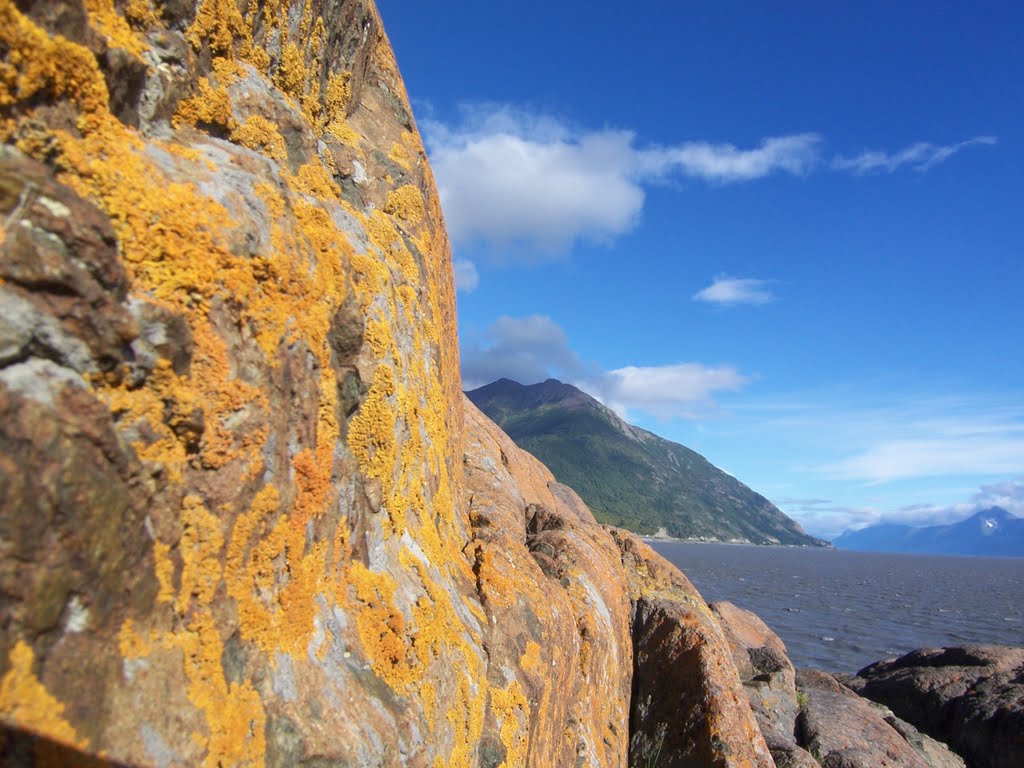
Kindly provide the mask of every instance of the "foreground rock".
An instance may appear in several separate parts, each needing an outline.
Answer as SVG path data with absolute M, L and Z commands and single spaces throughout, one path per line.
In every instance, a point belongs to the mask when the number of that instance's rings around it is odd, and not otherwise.
M 767 766 L 771 763 L 717 622 L 683 576 L 634 538 L 600 528 L 577 496 L 462 399 L 451 258 L 433 179 L 380 18 L 369 0 L 291 0 L 272 2 L 0 3 L 0 664 L 0 764 L 18 766 L 609 766 L 654 759 L 661 765 Z
M 945 742 L 967 759 L 970 765 L 985 768 L 1014 768 L 1024 764 L 1024 649 L 981 645 L 918 650 L 898 658 L 881 661 L 867 667 L 846 681 L 857 692 L 887 706 L 899 717 L 935 738 Z
M 800 670 L 797 674 L 797 686 L 803 702 L 797 724 L 800 741 L 821 764 L 830 768 L 928 768 L 928 764 L 898 732 L 887 723 L 875 708 L 826 673 L 813 670 Z
M 726 601 L 721 601 L 710 604 L 711 610 L 719 620 L 726 634 L 750 704 L 766 742 L 777 765 L 801 767 L 818 765 L 811 756 L 798 745 L 795 733 L 795 725 L 798 709 L 795 682 L 795 671 L 788 657 L 783 642 L 759 617 Z
M 749 707 L 724 632 L 691 582 L 637 537 L 616 529 L 609 529 L 622 551 L 622 562 L 635 600 L 634 623 L 634 649 L 635 663 L 631 725 L 630 764 L 674 767 L 725 766 L 772 766 L 772 758 Z
M 812 768 L 819 765 L 816 755 L 825 765 L 866 767 L 875 765 L 910 766 L 928 765 L 932 768 L 962 768 L 964 762 L 944 745 L 924 735 L 880 705 L 859 697 L 830 675 L 812 670 L 794 670 L 781 639 L 754 614 L 722 600 L 710 606 L 726 634 L 751 707 L 777 766 L 781 768 Z

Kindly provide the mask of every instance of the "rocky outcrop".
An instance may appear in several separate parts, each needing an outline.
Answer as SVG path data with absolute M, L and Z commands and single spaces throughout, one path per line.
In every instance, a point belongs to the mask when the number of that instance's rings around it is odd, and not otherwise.
M 711 603 L 710 608 L 723 627 L 750 704 L 766 742 L 777 765 L 800 767 L 817 765 L 810 755 L 798 744 L 796 736 L 796 720 L 799 709 L 795 683 L 795 672 L 782 641 L 759 617 L 726 601 Z
M 279 2 L 0 2 L 0 570 L 0 759 L 5 765 L 258 766 L 510 766 L 659 764 L 770 765 L 719 626 L 685 577 L 629 535 L 603 530 L 578 498 L 461 398 L 450 256 L 434 183 L 377 10 L 366 0 L 287 0 Z
M 797 724 L 799 740 L 822 765 L 831 768 L 927 768 L 928 764 L 898 732 L 889 725 L 867 701 L 859 697 L 826 673 L 813 670 L 800 670 L 797 675 L 798 690 L 803 700 Z
M 860 697 L 829 674 L 813 670 L 794 670 L 781 639 L 754 614 L 722 600 L 709 606 L 725 632 L 750 705 L 778 768 L 812 768 L 817 765 L 842 766 L 929 766 L 933 768 L 963 768 L 963 761 L 944 744 L 922 733 L 881 705 Z
M 881 661 L 867 667 L 845 681 L 858 693 L 890 708 L 895 715 L 935 738 L 947 743 L 973 766 L 1007 768 L 1024 764 L 1024 649 L 995 646 L 972 646 L 918 650 L 900 657 Z
M 633 625 L 635 665 L 632 696 L 630 765 L 701 766 L 772 766 L 772 759 L 745 698 L 725 635 L 701 596 L 687 579 L 638 538 L 619 529 L 608 529 L 622 551 L 622 561 L 635 603 Z

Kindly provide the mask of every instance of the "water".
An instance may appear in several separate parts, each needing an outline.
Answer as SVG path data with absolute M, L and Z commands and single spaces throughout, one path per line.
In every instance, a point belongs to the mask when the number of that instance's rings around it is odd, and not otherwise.
M 879 554 L 817 549 L 691 543 L 659 542 L 652 546 L 688 576 L 707 601 L 728 600 L 759 615 L 784 641 L 795 666 L 851 673 L 877 660 L 922 647 L 986 643 L 1024 646 L 1024 558 L 994 558 Z

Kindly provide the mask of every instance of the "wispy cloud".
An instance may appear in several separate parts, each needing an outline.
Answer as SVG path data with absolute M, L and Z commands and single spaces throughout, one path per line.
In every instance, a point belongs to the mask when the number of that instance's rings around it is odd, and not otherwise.
M 458 247 L 476 244 L 492 246 L 492 251 L 522 259 L 540 260 L 560 255 L 578 241 L 607 242 L 633 230 L 641 219 L 647 187 L 675 180 L 692 179 L 715 185 L 746 183 L 781 173 L 800 178 L 823 166 L 860 175 L 894 171 L 905 166 L 923 172 L 969 146 L 996 143 L 996 137 L 981 136 L 946 146 L 921 141 L 894 153 L 869 149 L 857 155 L 823 159 L 823 137 L 813 131 L 766 137 L 745 148 L 731 143 L 694 140 L 668 145 L 644 144 L 632 130 L 583 128 L 563 120 L 505 104 L 481 103 L 462 106 L 457 121 L 446 123 L 432 117 L 421 122 L 453 243 Z
M 466 293 L 471 293 L 478 287 L 479 281 L 479 275 L 476 266 L 472 261 L 462 258 L 456 258 L 453 263 L 454 275 L 456 290 Z
M 644 411 L 660 419 L 683 418 L 699 418 L 717 410 L 713 395 L 719 392 L 733 392 L 741 390 L 750 380 L 731 366 L 711 366 L 694 362 L 659 366 L 630 366 L 607 372 L 595 386 L 599 396 L 608 405 L 624 415 L 633 409 Z
M 699 291 L 692 296 L 693 300 L 721 306 L 734 306 L 744 304 L 758 305 L 768 303 L 775 299 L 774 294 L 767 288 L 769 281 L 760 279 L 744 278 L 730 278 L 726 276 L 719 276 L 708 286 Z
M 563 121 L 504 105 L 485 104 L 465 107 L 457 124 L 447 125 L 435 120 L 425 120 L 423 126 L 450 233 L 456 246 L 479 243 L 528 249 L 534 259 L 557 254 L 579 241 L 607 241 L 632 230 L 640 218 L 645 198 L 645 187 L 675 178 L 691 178 L 719 184 L 747 182 L 777 173 L 801 175 L 811 170 L 818 161 L 819 136 L 808 133 L 766 138 L 751 148 L 740 148 L 728 143 L 686 142 L 671 146 L 641 146 L 632 130 L 574 128 Z
M 952 524 L 963 520 L 983 510 L 998 506 L 1017 516 L 1024 516 L 1024 476 L 989 485 L 984 485 L 964 501 L 951 504 L 936 504 L 924 503 L 907 505 L 894 509 L 877 506 L 861 507 L 802 505 L 785 504 L 783 499 L 777 502 L 783 510 L 803 521 L 805 525 L 817 535 L 831 539 L 848 530 L 858 530 L 871 525 L 882 523 L 893 523 L 919 527 Z
M 464 342 L 461 353 L 463 382 L 466 389 L 472 389 L 503 377 L 525 384 L 532 384 L 553 377 L 569 381 L 626 417 L 633 411 L 643 411 L 659 419 L 704 417 L 717 411 L 716 393 L 737 391 L 749 382 L 749 378 L 730 366 L 686 362 L 659 366 L 629 366 L 609 371 L 584 363 L 572 349 L 565 331 L 547 316 L 534 315 L 526 317 L 500 317 L 488 330 L 483 339 Z
M 891 173 L 905 166 L 922 173 L 943 162 L 958 152 L 972 145 L 993 145 L 997 143 L 997 138 L 993 136 L 979 136 L 971 139 L 948 145 L 937 145 L 927 142 L 917 142 L 895 153 L 888 153 L 876 150 L 867 150 L 858 155 L 851 157 L 838 156 L 832 161 L 833 168 L 844 171 L 850 171 L 859 176 L 874 173 Z
M 1004 474 L 1020 471 L 1024 466 L 1024 428 L 1011 426 L 999 434 L 986 434 L 982 428 L 973 434 L 954 435 L 939 433 L 924 435 L 918 438 L 884 440 L 872 445 L 850 457 L 827 467 L 829 471 L 841 477 L 862 480 L 871 483 L 880 483 L 909 478 Z
M 572 380 L 588 376 L 592 373 L 571 348 L 564 329 L 545 315 L 533 315 L 524 317 L 501 316 L 495 321 L 481 338 L 464 340 L 461 351 L 461 364 L 464 389 L 473 389 L 501 378 L 508 378 L 523 384 L 533 384 L 553 377 Z

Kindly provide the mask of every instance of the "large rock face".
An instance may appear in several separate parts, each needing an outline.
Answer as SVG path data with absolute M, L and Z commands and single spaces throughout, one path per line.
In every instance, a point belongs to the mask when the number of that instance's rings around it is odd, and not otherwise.
M 265 3 L 94 0 L 29 3 L 0 2 L 0 526 L 0 762 L 13 765 L 294 766 L 624 765 L 660 734 L 662 764 L 768 765 L 769 759 L 717 623 L 684 578 L 636 540 L 601 529 L 578 499 L 460 396 L 451 263 L 435 188 L 380 19 L 369 0 L 299 0 Z M 632 684 L 635 680 L 657 719 L 640 721 Z M 658 685 L 661 669 L 672 670 L 673 689 Z M 691 713 L 683 724 L 670 716 L 672 705 Z

